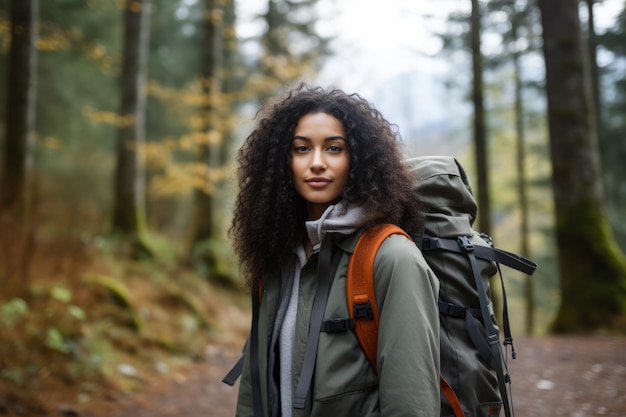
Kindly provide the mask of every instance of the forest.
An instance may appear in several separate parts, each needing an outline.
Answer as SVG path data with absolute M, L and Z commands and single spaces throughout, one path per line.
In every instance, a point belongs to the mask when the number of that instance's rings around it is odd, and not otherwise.
M 64 387 L 87 402 L 103 387 L 142 388 L 138 372 L 170 377 L 175 367 L 203 359 L 208 343 L 241 344 L 248 332 L 248 296 L 228 236 L 236 185 L 236 152 L 253 125 L 256 111 L 265 100 L 299 82 L 318 83 L 325 64 L 342 53 L 329 17 L 340 12 L 339 0 L 0 0 L 0 247 L 0 414 L 33 415 L 46 407 L 35 394 Z M 532 278 L 511 270 L 504 271 L 513 331 L 524 336 L 626 334 L 626 0 L 459 0 L 436 26 L 437 51 L 428 53 L 465 71 L 439 75 L 443 87 L 458 103 L 447 103 L 448 117 L 461 121 L 449 129 L 423 134 L 402 132 L 409 153 L 425 155 L 433 141 L 461 161 L 468 171 L 479 208 L 475 229 L 493 237 L 498 246 L 536 261 L 540 266 Z M 598 13 L 609 6 L 617 11 L 609 24 L 597 25 Z M 417 23 L 437 18 L 425 14 L 415 17 Z M 386 7 L 364 0 L 362 8 Z M 470 109 L 464 114 L 451 114 L 460 107 Z

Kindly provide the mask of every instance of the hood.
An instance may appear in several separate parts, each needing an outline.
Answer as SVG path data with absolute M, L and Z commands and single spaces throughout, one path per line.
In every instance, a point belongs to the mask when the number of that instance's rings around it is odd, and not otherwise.
M 328 207 L 319 219 L 306 222 L 306 230 L 314 250 L 318 249 L 323 237 L 326 232 L 338 233 L 348 235 L 352 233 L 379 217 L 380 214 L 367 210 L 360 206 L 346 206 L 342 201 Z

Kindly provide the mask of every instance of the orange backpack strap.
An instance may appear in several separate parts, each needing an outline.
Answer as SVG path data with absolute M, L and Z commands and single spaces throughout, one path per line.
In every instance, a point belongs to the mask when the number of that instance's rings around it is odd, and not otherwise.
M 442 392 L 445 396 L 447 400 L 453 410 L 455 417 L 465 417 L 465 415 L 459 400 L 455 393 L 453 389 L 444 377 L 440 374 L 440 388 Z
M 346 283 L 346 292 L 348 308 L 350 317 L 354 322 L 356 335 L 362 348 L 373 367 L 377 370 L 377 349 L 379 318 L 375 294 L 374 277 L 374 261 L 379 248 L 384 240 L 394 234 L 400 234 L 412 240 L 410 236 L 398 226 L 387 224 L 380 224 L 367 229 L 359 238 L 349 262 Z M 450 385 L 444 378 L 440 376 L 440 389 L 446 397 L 454 412 L 455 417 L 464 417 L 464 413 L 457 397 Z
M 346 290 L 349 314 L 355 325 L 355 332 L 361 346 L 372 365 L 377 368 L 376 364 L 379 317 L 374 288 L 374 261 L 378 250 L 384 240 L 392 234 L 399 234 L 411 239 L 409 235 L 399 227 L 391 224 L 380 224 L 367 229 L 359 238 L 349 262 L 347 275 Z

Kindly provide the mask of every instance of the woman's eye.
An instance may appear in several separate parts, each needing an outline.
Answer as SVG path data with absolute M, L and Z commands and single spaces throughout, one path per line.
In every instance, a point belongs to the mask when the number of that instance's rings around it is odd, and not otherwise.
M 343 149 L 340 146 L 336 145 L 331 145 L 328 149 L 329 151 L 334 152 L 339 152 Z
M 307 152 L 308 148 L 306 146 L 302 145 L 297 145 L 295 146 L 294 147 L 294 151 L 300 153 L 302 153 Z

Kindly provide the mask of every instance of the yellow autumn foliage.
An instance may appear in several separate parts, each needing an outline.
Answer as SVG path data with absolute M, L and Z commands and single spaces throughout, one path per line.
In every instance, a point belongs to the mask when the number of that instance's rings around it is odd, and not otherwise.
M 94 109 L 91 107 L 86 107 L 83 109 L 83 113 L 87 120 L 93 123 L 99 123 L 110 124 L 114 125 L 118 127 L 127 127 L 132 125 L 135 123 L 135 119 L 134 115 L 126 115 L 122 116 L 115 112 L 107 111 L 102 111 Z

